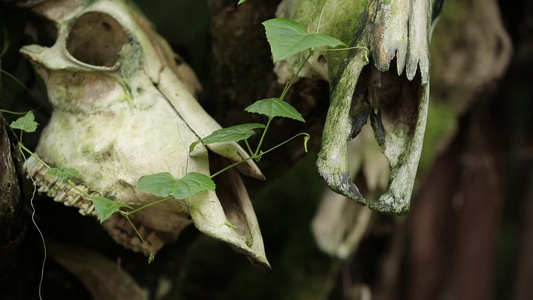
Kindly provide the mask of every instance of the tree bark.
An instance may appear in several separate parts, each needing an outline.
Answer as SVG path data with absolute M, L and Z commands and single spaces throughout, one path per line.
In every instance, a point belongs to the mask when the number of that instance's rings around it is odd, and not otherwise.
M 13 266 L 12 262 L 17 260 L 18 255 L 18 251 L 25 234 L 26 226 L 24 222 L 22 211 L 23 203 L 20 192 L 17 170 L 14 157 L 16 146 L 16 139 L 11 130 L 7 125 L 1 113 L 0 114 L 0 272 L 3 274 Z

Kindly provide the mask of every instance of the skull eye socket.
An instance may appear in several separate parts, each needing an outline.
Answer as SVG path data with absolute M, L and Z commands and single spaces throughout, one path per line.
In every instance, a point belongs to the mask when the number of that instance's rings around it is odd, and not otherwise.
M 97 66 L 111 67 L 115 65 L 118 60 L 120 51 L 123 45 L 129 42 L 128 36 L 120 24 L 113 18 L 107 14 L 99 12 L 90 12 L 79 17 L 71 27 L 66 46 L 68 52 L 75 58 L 85 63 Z

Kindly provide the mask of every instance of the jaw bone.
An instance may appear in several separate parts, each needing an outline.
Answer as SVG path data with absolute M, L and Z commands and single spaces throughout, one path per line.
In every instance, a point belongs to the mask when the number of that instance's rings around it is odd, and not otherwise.
M 330 35 L 339 39 L 354 49 L 322 53 L 316 51 L 302 71 L 302 76 L 322 78 L 330 82 L 330 105 L 323 133 L 322 144 L 317 163 L 319 173 L 331 189 L 362 204 L 368 204 L 352 181 L 348 166 L 348 141 L 358 135 L 369 119 L 381 151 L 389 161 L 390 175 L 387 191 L 368 205 L 374 210 L 404 215 L 409 211 L 411 195 L 423 142 L 429 96 L 429 41 L 433 16 L 437 14 L 441 1 L 403 0 L 388 2 L 376 0 L 359 1 L 339 0 L 334 1 L 284 0 L 278 8 L 277 15 L 299 21 L 310 31 Z M 280 79 L 290 78 L 291 68 L 299 58 L 295 56 L 278 63 L 276 70 Z

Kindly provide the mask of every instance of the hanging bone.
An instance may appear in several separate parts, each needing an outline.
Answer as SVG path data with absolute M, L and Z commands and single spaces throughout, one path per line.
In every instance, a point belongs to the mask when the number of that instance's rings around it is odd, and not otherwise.
M 350 139 L 355 138 L 369 119 L 381 151 L 389 161 L 390 175 L 387 191 L 376 200 L 369 203 L 370 209 L 402 215 L 408 212 L 411 195 L 421 151 L 426 120 L 429 94 L 429 44 L 431 24 L 442 4 L 440 0 L 347 1 L 343 0 L 316 1 L 312 0 L 284 0 L 278 8 L 277 15 L 299 21 L 311 32 L 318 32 L 336 37 L 355 49 L 323 53 L 317 51 L 306 68 L 301 72 L 305 76 L 318 76 L 330 82 L 330 105 L 323 133 L 322 144 L 317 163 L 319 173 L 331 189 L 362 204 L 368 204 L 352 181 L 348 167 L 347 144 Z M 276 66 L 279 79 L 289 78 L 290 68 L 299 57 L 292 57 Z M 368 65 L 370 61 L 374 67 Z

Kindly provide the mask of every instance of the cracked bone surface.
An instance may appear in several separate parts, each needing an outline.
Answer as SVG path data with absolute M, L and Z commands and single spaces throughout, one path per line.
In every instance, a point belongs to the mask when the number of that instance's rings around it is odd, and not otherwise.
M 123 1 L 57 1 L 49 0 L 34 8 L 33 12 L 53 22 L 57 30 L 57 39 L 51 47 L 32 45 L 22 47 L 21 52 L 32 64 L 45 83 L 53 111 L 50 121 L 43 131 L 35 153 L 52 167 L 75 168 L 81 173 L 77 187 L 92 195 L 101 195 L 136 208 L 161 199 L 136 188 L 140 177 L 168 171 L 177 179 L 191 171 L 210 175 L 210 161 L 220 167 L 247 158 L 248 154 L 236 143 L 219 143 L 205 147 L 199 144 L 189 156 L 188 148 L 191 143 L 222 127 L 202 109 L 193 95 L 200 86 L 192 70 L 186 64 L 178 63 L 168 44 L 154 32 L 147 21 Z M 264 268 L 269 268 L 258 223 L 248 195 L 237 171 L 231 170 L 216 177 L 218 192 L 205 191 L 190 197 L 187 202 L 175 200 L 152 206 L 130 216 L 147 242 L 142 243 L 126 219 L 117 214 L 102 224 L 118 244 L 146 254 L 156 252 L 166 243 L 175 241 L 183 228 L 192 223 L 204 234 L 227 243 L 239 252 L 243 253 L 254 263 Z M 57 201 L 79 208 L 81 214 L 95 216 L 94 206 L 90 200 L 80 195 L 75 189 L 57 181 L 37 159 L 30 158 L 25 165 L 27 172 L 34 176 L 40 189 L 45 191 Z M 264 175 L 251 160 L 239 165 L 238 172 L 261 179 Z
M 441 0 L 365 0 L 361 1 L 343 0 L 316 1 L 312 0 L 283 0 L 277 9 L 277 16 L 293 19 L 303 24 L 308 31 L 330 35 L 343 41 L 351 50 L 326 52 L 316 51 L 302 72 L 302 76 L 324 79 L 330 81 L 330 104 L 322 138 L 322 144 L 317 163 L 319 173 L 332 190 L 362 204 L 368 204 L 349 175 L 347 142 L 358 135 L 364 125 L 369 121 L 380 149 L 389 162 L 390 174 L 387 190 L 376 200 L 369 203 L 371 209 L 403 215 L 409 211 L 411 195 L 423 142 L 429 96 L 429 53 L 428 48 L 433 18 L 439 12 Z M 294 64 L 301 59 L 296 55 L 277 64 L 275 69 L 281 82 L 292 75 Z

